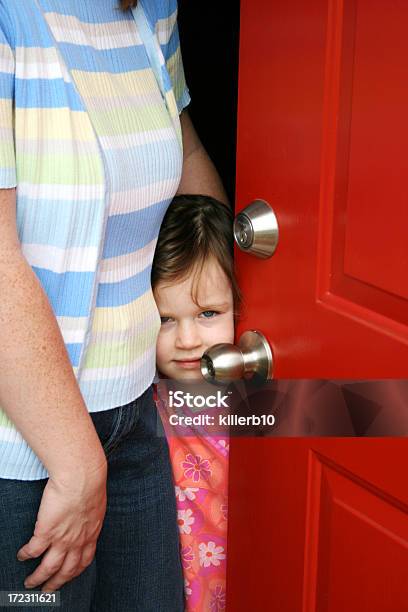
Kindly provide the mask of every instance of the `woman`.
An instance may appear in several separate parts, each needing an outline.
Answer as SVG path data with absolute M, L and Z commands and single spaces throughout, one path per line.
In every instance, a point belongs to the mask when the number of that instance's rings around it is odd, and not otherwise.
M 201 192 L 225 199 L 221 184 L 184 110 L 189 101 L 179 52 L 175 0 L 142 1 L 131 13 L 132 2 L 122 2 L 121 12 L 115 0 L 26 0 L 22 2 L 0 1 L 0 292 L 0 402 L 3 409 L 0 419 L 0 590 L 20 590 L 24 588 L 61 589 L 61 610 L 181 610 L 183 605 L 174 500 L 167 448 L 163 439 L 155 435 L 156 417 L 151 390 L 159 319 L 150 288 L 150 268 L 160 222 L 174 193 Z

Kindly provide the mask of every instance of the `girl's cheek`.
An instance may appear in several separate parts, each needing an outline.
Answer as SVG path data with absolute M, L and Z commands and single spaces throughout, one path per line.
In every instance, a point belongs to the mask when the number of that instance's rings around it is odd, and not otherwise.
M 223 342 L 227 342 L 232 343 L 234 342 L 234 323 L 233 312 L 227 313 L 220 326 L 220 333 L 222 333 L 224 339 Z
M 213 344 L 220 342 L 227 342 L 234 343 L 234 322 L 232 313 L 225 313 L 225 314 L 213 318 L 203 322 L 203 326 L 208 334 L 211 335 L 211 340 Z
M 233 343 L 234 343 L 235 336 L 234 329 L 234 324 L 232 320 L 228 326 L 227 326 L 225 330 L 225 334 L 227 338 L 226 342 Z
M 157 367 L 160 368 L 166 361 L 165 357 L 168 352 L 168 342 L 164 333 L 160 330 L 157 341 L 156 348 L 156 357 Z

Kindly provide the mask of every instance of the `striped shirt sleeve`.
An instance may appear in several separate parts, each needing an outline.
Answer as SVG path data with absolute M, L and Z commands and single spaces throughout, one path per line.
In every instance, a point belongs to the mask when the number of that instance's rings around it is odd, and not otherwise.
M 189 104 L 190 100 L 189 92 L 186 83 L 182 59 L 177 21 L 177 0 L 161 0 L 162 6 L 158 21 L 156 23 L 156 30 L 159 42 L 161 46 L 166 65 L 167 70 L 171 80 L 176 100 L 179 113 Z
M 15 63 L 14 53 L 9 44 L 5 35 L 4 30 L 0 21 L 0 188 L 12 188 L 16 186 L 16 173 L 15 152 L 13 127 L 14 123 L 14 103 L 13 105 L 14 93 Z

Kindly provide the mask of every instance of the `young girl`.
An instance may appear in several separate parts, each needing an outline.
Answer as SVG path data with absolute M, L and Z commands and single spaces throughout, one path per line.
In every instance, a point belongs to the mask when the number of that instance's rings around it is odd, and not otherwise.
M 182 560 L 185 582 L 186 609 L 190 612 L 217 612 L 225 609 L 228 459 L 228 435 L 211 435 L 202 427 L 193 428 L 179 436 L 180 428 L 171 431 L 169 424 L 169 386 L 181 389 L 183 384 L 203 381 L 200 369 L 200 360 L 206 349 L 219 342 L 234 342 L 234 307 L 239 303 L 239 292 L 234 273 L 232 227 L 232 214 L 227 206 L 207 196 L 186 195 L 174 198 L 167 212 L 160 230 L 152 271 L 152 284 L 162 323 L 157 345 L 157 366 L 162 378 L 158 384 L 156 398 L 168 437 L 176 488 Z M 200 393 L 207 386 L 205 382 L 200 388 Z

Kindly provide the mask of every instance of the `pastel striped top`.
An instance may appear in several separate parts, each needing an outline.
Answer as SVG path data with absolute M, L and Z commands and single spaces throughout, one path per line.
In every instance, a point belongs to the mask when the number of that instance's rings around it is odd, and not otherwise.
M 153 380 L 155 369 L 155 345 L 160 322 L 150 285 L 151 262 L 161 221 L 180 180 L 182 164 L 181 132 L 178 114 L 189 103 L 179 47 L 176 0 L 139 0 L 136 11 L 120 12 L 117 0 L 0 0 L 0 188 L 17 187 L 17 224 L 23 252 L 43 286 L 57 318 L 82 394 L 90 411 L 106 410 L 130 402 L 141 394 Z M 47 477 L 47 471 L 4 413 L 0 409 L 0 477 L 29 480 Z

